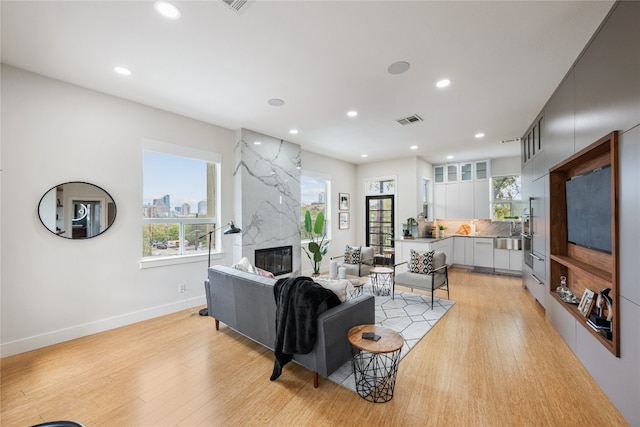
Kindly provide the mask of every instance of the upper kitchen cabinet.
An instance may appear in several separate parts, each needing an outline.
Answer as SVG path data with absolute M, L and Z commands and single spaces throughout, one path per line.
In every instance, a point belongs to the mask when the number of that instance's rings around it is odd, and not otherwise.
M 532 178 L 536 179 L 548 173 L 548 169 L 545 146 L 543 138 L 543 128 L 544 124 L 542 115 L 538 117 L 527 131 L 521 141 L 522 164 L 523 166 L 528 163 L 532 163 Z
M 489 160 L 473 161 L 434 166 L 434 218 L 469 219 L 467 218 L 490 218 L 490 189 L 489 185 L 490 165 Z
M 548 141 L 549 143 L 545 145 L 545 160 L 544 169 L 547 170 L 564 159 L 570 157 L 575 152 L 574 147 L 575 118 L 574 113 L 574 73 L 572 70 L 560 85 L 545 107 L 545 120 L 544 124 L 541 128 L 541 136 L 543 141 Z
M 632 1 L 623 1 L 618 4 L 611 16 L 576 64 L 575 69 L 575 151 L 577 152 L 607 134 L 613 129 L 625 132 L 637 125 L 640 121 L 640 37 L 640 25 L 637 18 L 640 2 Z

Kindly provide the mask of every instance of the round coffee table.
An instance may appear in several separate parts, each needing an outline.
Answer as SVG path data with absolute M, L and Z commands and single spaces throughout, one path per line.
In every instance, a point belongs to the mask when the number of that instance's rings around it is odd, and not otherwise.
M 394 277 L 393 279 L 394 271 L 392 268 L 384 267 L 374 267 L 370 272 L 371 281 L 373 294 L 377 296 L 387 296 L 391 294 L 394 299 Z
M 357 393 L 366 400 L 376 403 L 387 402 L 392 399 L 394 391 L 401 351 L 404 341 L 400 334 L 390 329 L 374 325 L 359 325 L 350 329 L 348 333 L 348 339 L 352 347 L 353 359 L 353 368 Z M 381 337 L 378 341 L 362 338 L 362 333 L 373 333 Z

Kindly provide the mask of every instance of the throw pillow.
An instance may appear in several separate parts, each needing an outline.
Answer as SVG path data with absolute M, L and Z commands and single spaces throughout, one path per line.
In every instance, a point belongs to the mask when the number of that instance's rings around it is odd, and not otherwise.
M 255 267 L 257 274 L 259 274 L 259 275 L 271 278 L 275 278 L 274 274 L 266 270 L 262 269 L 258 267 Z
M 422 274 L 430 274 L 433 270 L 433 263 L 434 251 L 422 252 L 416 251 L 412 249 L 410 251 L 410 255 L 409 270 L 412 272 Z
M 248 258 L 247 257 L 243 257 L 240 261 L 232 266 L 233 268 L 250 273 L 257 274 L 256 270 L 255 269 L 251 264 Z
M 349 280 L 345 279 L 331 280 L 332 279 L 323 278 L 317 277 L 319 278 L 314 278 L 314 281 L 323 287 L 332 291 L 338 298 L 342 302 L 346 302 L 348 297 L 349 291 L 353 290 L 353 286 Z
M 358 264 L 360 263 L 360 259 L 361 247 L 357 246 L 355 247 L 349 246 L 351 245 L 346 245 L 345 249 L 344 258 L 344 262 L 348 264 Z

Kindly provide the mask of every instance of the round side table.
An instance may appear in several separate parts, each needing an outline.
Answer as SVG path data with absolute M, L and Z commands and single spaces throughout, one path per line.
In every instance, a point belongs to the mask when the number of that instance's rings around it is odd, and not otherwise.
M 359 325 L 350 329 L 348 333 L 348 339 L 352 347 L 353 359 L 353 368 L 357 392 L 361 397 L 370 402 L 379 403 L 387 402 L 392 399 L 394 391 L 401 351 L 404 341 L 401 335 L 395 331 L 374 325 Z M 364 332 L 371 332 L 381 337 L 378 341 L 361 338 Z
M 394 271 L 392 268 L 384 267 L 374 267 L 370 272 L 371 283 L 372 285 L 373 294 L 377 296 L 387 296 L 391 294 L 394 299 Z

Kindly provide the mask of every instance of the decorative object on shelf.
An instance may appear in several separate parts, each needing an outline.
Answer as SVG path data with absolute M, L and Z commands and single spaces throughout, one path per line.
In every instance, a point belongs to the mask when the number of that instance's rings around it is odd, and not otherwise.
M 598 309 L 598 313 L 592 313 L 586 323 L 594 330 L 607 339 L 612 339 L 612 324 L 611 322 L 613 313 L 612 300 L 609 294 L 612 288 L 606 288 L 601 290 L 596 301 L 596 306 Z M 604 316 L 604 307 L 605 302 L 607 306 L 607 317 Z
M 350 208 L 350 197 L 349 193 L 339 193 L 339 210 L 349 210 Z
M 560 277 L 561 284 L 556 290 L 556 292 L 562 301 L 569 303 L 577 304 L 580 302 L 567 286 L 567 279 L 565 275 Z
M 303 245 L 303 249 L 312 264 L 314 274 L 319 274 L 323 256 L 327 253 L 329 247 L 330 241 L 325 241 L 326 236 L 325 229 L 325 220 L 323 212 L 319 212 L 316 217 L 315 221 L 312 220 L 310 211 L 308 209 L 305 213 L 305 217 L 303 235 L 303 239 L 308 240 L 307 249 Z
M 349 229 L 350 227 L 350 216 L 349 212 L 340 212 L 339 215 L 339 229 Z
M 443 225 L 438 225 L 438 237 L 440 238 L 444 238 L 444 230 L 447 228 Z
M 585 289 L 581 300 L 578 307 L 579 312 L 585 317 L 588 317 L 591 311 L 594 301 L 595 293 L 589 289 Z

